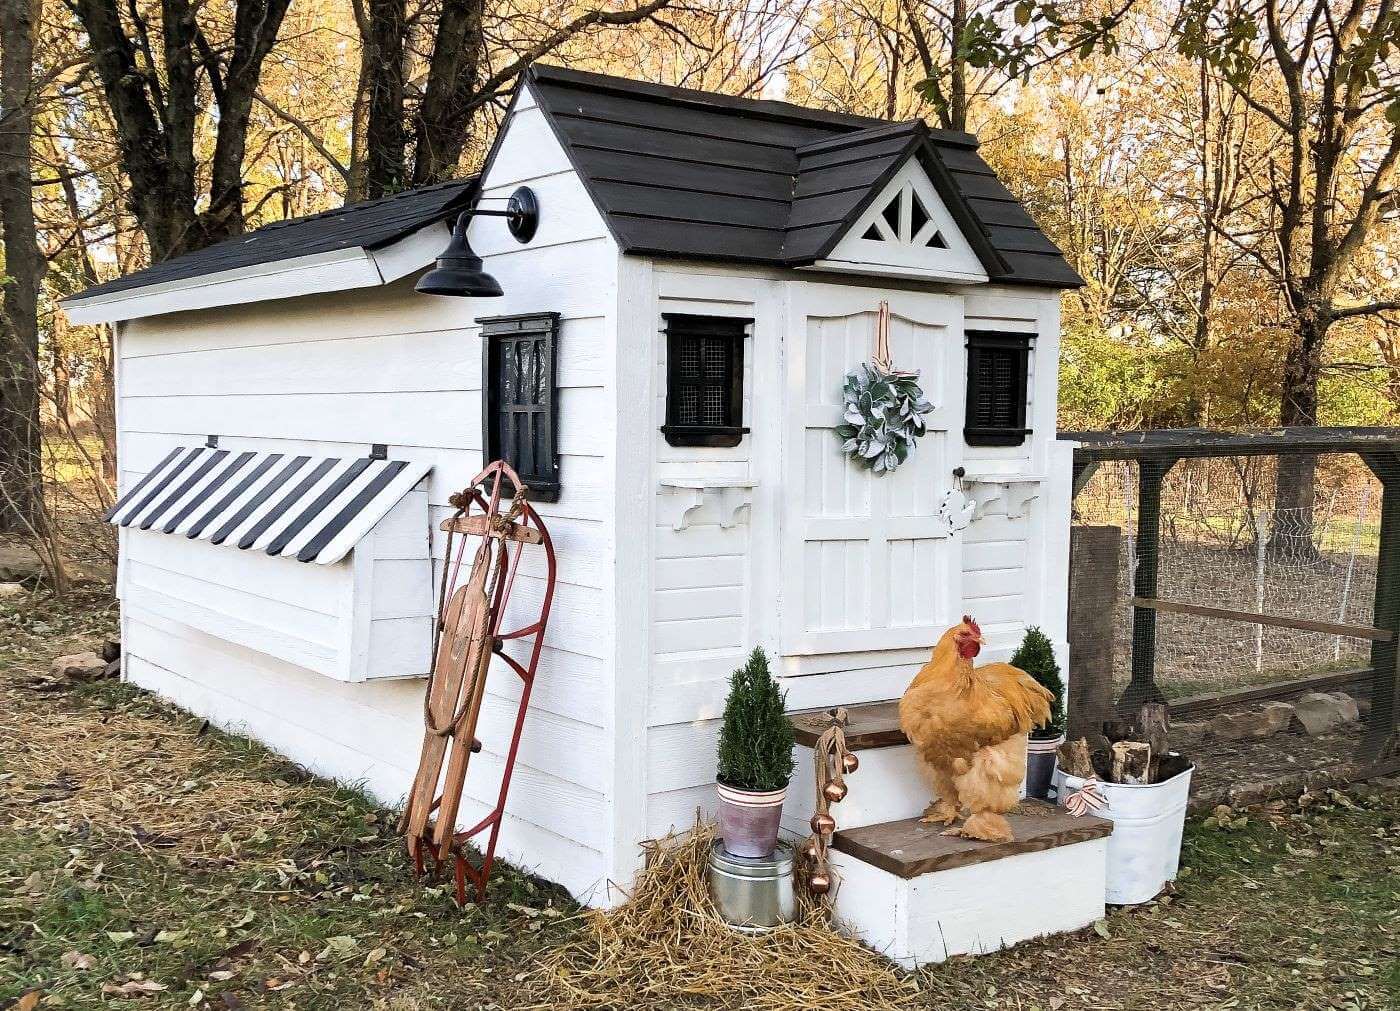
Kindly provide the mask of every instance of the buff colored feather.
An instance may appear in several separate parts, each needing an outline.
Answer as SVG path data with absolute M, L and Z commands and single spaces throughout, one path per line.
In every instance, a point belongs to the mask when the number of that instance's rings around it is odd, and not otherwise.
M 1049 719 L 1052 694 L 1022 670 L 1000 662 L 974 668 L 972 658 L 981 647 L 980 628 L 967 617 L 945 633 L 899 703 L 900 725 L 930 774 L 937 796 L 926 813 L 925 820 L 951 824 L 959 818 L 964 807 L 970 812 L 966 825 L 950 831 L 974 838 L 994 840 L 1011 839 L 1010 826 L 1001 815 L 1015 807 L 1025 772 L 1026 734 Z

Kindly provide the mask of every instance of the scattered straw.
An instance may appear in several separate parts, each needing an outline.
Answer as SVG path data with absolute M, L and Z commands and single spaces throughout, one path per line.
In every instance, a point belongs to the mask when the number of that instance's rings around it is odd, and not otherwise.
M 807 1011 L 824 1008 L 884 1009 L 906 1007 L 918 986 L 885 960 L 833 930 L 824 912 L 799 892 L 799 922 L 753 937 L 732 931 L 720 921 L 709 898 L 705 861 L 714 839 L 713 827 L 700 825 L 691 831 L 646 844 L 645 868 L 625 904 L 611 911 L 587 913 L 585 927 L 566 945 L 549 955 L 524 983 L 535 1008 L 665 1008 L 711 1006 L 718 1002 L 755 1011 Z

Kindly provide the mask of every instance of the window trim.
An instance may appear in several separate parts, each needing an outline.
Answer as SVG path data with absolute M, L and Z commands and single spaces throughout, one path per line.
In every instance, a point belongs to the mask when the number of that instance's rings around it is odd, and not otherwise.
M 1029 357 L 1036 333 L 970 329 L 965 331 L 966 345 L 966 394 L 964 440 L 969 446 L 1006 447 L 1023 445 L 1033 430 L 1027 426 Z M 979 426 L 974 416 L 981 354 L 985 350 L 1009 350 L 1017 354 L 1013 396 L 1015 415 L 1011 426 Z
M 750 429 L 743 424 L 743 411 L 745 344 L 754 318 L 686 313 L 662 313 L 663 331 L 667 340 L 665 404 L 665 422 L 660 429 L 669 445 L 679 447 L 731 448 L 739 445 Z M 678 370 L 680 341 L 687 337 L 720 337 L 730 339 L 731 345 L 727 411 L 729 424 L 716 426 L 708 425 L 680 424 L 677 419 L 678 405 L 674 393 L 679 384 Z
M 481 326 L 482 360 L 482 451 L 484 461 L 501 458 L 493 436 L 493 423 L 500 415 L 492 365 L 493 338 L 507 337 L 544 336 L 547 340 L 545 395 L 547 399 L 546 410 L 542 412 L 547 419 L 546 456 L 548 472 L 543 474 L 519 474 L 533 502 L 558 502 L 561 491 L 559 442 L 558 438 L 559 404 L 557 380 L 558 335 L 561 316 L 556 312 L 535 312 L 478 318 L 474 321 Z

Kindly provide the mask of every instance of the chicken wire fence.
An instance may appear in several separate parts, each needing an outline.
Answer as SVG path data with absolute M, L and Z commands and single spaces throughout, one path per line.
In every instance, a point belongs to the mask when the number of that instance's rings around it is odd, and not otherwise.
M 1157 594 L 1164 599 L 1225 609 L 1368 626 L 1374 610 L 1382 489 L 1372 472 L 1353 455 L 1317 456 L 1311 507 L 1276 508 L 1278 457 L 1189 459 L 1178 462 L 1162 479 Z M 1155 682 L 1168 702 L 1369 666 L 1370 641 L 1343 635 L 1251 624 L 1199 615 L 1162 612 L 1156 618 Z M 1134 626 L 1133 583 L 1138 564 L 1139 464 L 1135 461 L 1109 461 L 1102 464 L 1074 501 L 1075 523 L 1117 527 L 1121 533 L 1115 578 L 1118 589 L 1112 646 L 1115 696 L 1130 704 L 1149 700 L 1130 691 Z
M 1395 758 L 1394 691 L 1396 600 L 1396 532 L 1400 530 L 1400 502 L 1386 500 L 1385 485 L 1400 486 L 1400 467 L 1393 447 L 1380 452 L 1259 453 L 1178 458 L 1150 443 L 1136 458 L 1120 444 L 1076 457 L 1070 617 L 1070 732 L 1095 732 L 1104 720 L 1133 714 L 1145 701 L 1169 704 L 1173 746 L 1195 762 L 1197 795 L 1226 796 L 1241 784 L 1273 783 Z

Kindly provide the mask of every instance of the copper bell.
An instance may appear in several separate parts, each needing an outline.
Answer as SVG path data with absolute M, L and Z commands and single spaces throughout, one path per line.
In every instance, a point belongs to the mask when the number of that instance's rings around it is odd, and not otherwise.
M 819 835 L 825 835 L 829 834 L 835 830 L 836 824 L 834 820 L 829 814 L 817 813 L 811 819 L 810 824 L 813 832 Z
M 859 767 L 859 759 L 854 753 L 848 752 L 842 756 L 842 767 L 844 772 L 849 774 L 855 772 Z
M 808 885 L 809 889 L 813 894 L 820 895 L 824 895 L 829 891 L 831 883 L 829 875 L 823 872 L 816 872 L 811 875 L 808 880 Z
M 834 803 L 840 802 L 847 795 L 847 788 L 843 783 L 837 782 L 832 782 L 827 784 L 824 790 L 824 794 L 828 801 Z

